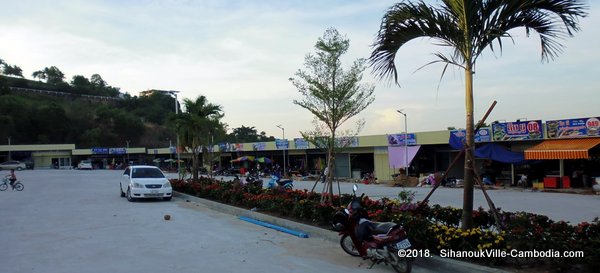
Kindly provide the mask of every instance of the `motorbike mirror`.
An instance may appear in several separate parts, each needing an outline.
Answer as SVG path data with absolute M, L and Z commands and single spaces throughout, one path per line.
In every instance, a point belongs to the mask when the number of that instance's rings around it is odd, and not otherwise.
M 353 187 L 353 192 L 356 193 L 356 192 L 358 189 L 358 188 L 357 184 L 354 184 Z
M 350 213 L 350 212 L 347 208 L 343 210 L 345 211 L 345 213 L 349 215 Z

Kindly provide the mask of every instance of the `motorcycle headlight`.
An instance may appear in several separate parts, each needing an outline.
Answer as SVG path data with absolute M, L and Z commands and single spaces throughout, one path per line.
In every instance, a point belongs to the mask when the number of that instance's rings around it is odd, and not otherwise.
M 140 183 L 134 182 L 133 185 L 134 188 L 144 188 L 144 185 Z

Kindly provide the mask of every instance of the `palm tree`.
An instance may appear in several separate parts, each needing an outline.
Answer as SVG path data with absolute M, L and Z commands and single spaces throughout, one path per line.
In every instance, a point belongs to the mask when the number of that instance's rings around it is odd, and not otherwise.
M 183 102 L 186 111 L 179 114 L 175 117 L 175 123 L 176 129 L 179 135 L 179 142 L 181 147 L 187 147 L 191 148 L 193 153 L 192 162 L 192 167 L 193 179 L 197 180 L 198 176 L 199 163 L 198 162 L 202 144 L 208 143 L 208 135 L 210 131 L 215 131 L 217 127 L 221 125 L 220 120 L 223 116 L 221 106 L 213 104 L 208 102 L 205 96 L 199 96 L 196 100 L 184 99 Z
M 442 77 L 449 65 L 455 65 L 463 69 L 465 73 L 466 134 L 466 144 L 464 178 L 464 196 L 461 228 L 472 227 L 473 189 L 473 161 L 474 133 L 473 102 L 473 76 L 477 58 L 488 48 L 493 52 L 502 49 L 504 37 L 513 40 L 508 31 L 523 26 L 528 34 L 533 31 L 539 35 L 541 42 L 541 53 L 542 61 L 548 61 L 555 58 L 562 50 L 563 46 L 560 42 L 564 37 L 573 36 L 573 32 L 579 31 L 579 18 L 586 16 L 587 6 L 577 0 L 441 0 L 437 6 L 430 6 L 421 1 L 415 2 L 405 1 L 392 6 L 384 16 L 369 60 L 375 74 L 381 79 L 394 80 L 397 84 L 398 80 L 395 62 L 395 56 L 399 49 L 408 42 L 417 38 L 431 38 L 439 45 L 449 48 L 452 53 L 445 55 L 439 52 L 435 54 L 439 59 L 428 64 L 440 62 L 445 64 Z

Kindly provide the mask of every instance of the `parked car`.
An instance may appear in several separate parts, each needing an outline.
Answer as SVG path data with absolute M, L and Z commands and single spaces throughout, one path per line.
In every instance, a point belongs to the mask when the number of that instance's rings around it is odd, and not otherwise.
M 8 161 L 0 164 L 0 169 L 3 170 L 9 170 L 14 169 L 20 171 L 26 169 L 26 164 L 22 162 L 16 161 Z
M 81 170 L 86 169 L 91 170 L 93 169 L 92 164 L 93 163 L 89 160 L 83 160 L 78 164 L 77 169 Z
M 133 202 L 140 198 L 162 198 L 163 200 L 170 201 L 172 197 L 172 188 L 170 183 L 161 170 L 154 166 L 148 166 L 141 165 L 137 166 L 130 166 L 126 168 L 121 178 L 120 185 L 120 191 L 121 197 L 127 197 L 128 201 Z

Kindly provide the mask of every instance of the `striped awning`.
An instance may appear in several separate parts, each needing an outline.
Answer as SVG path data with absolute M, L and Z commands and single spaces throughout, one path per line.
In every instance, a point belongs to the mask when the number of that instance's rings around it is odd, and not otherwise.
M 589 158 L 589 150 L 599 144 L 600 144 L 600 138 L 582 138 L 578 139 L 566 139 L 546 140 L 531 148 L 525 150 L 525 159 L 528 160 L 553 159 L 585 159 Z

